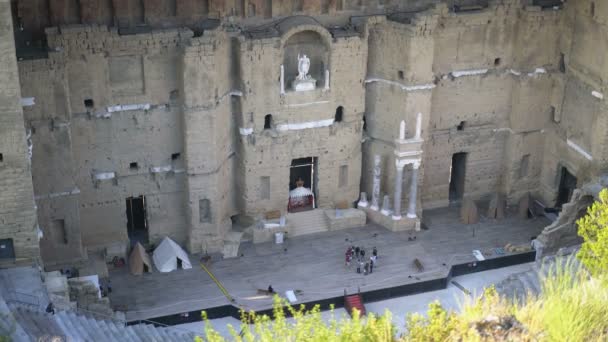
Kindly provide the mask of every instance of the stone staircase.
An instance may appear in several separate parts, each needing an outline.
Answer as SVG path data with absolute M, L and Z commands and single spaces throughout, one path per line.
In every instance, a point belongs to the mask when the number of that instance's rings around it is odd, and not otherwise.
M 542 290 L 542 279 L 546 277 L 551 273 L 555 272 L 554 268 L 557 262 L 561 263 L 560 267 L 563 269 L 568 269 L 575 273 L 576 268 L 580 266 L 576 259 L 572 259 L 571 264 L 568 265 L 565 256 L 572 253 L 571 250 L 566 252 L 562 252 L 559 259 L 554 255 L 549 256 L 542 258 L 542 264 L 536 263 L 526 271 L 511 275 L 502 281 L 496 284 L 496 290 L 500 295 L 510 299 L 515 300 L 520 303 L 524 301 L 528 295 L 539 295 Z
M 355 309 L 359 310 L 360 316 L 362 316 L 366 315 L 366 311 L 361 294 L 352 294 L 354 295 L 349 295 L 344 297 L 345 304 L 345 308 L 351 317 L 352 317 L 354 308 Z
M 135 342 L 162 341 L 194 341 L 195 333 L 168 327 L 156 327 L 151 324 L 141 324 L 126 326 L 121 322 L 110 320 L 99 320 L 71 311 L 60 311 L 54 314 L 47 313 L 27 305 L 22 305 L 18 303 L 11 303 L 7 306 L 10 312 L 0 315 L 0 326 L 12 326 L 16 322 L 21 329 L 28 337 L 12 335 L 14 341 L 35 341 L 44 340 L 44 337 L 60 336 L 69 341 L 131 341 Z
M 317 209 L 313 210 L 295 213 L 288 213 L 286 217 L 287 224 L 291 225 L 292 229 L 292 236 L 298 236 L 330 231 L 329 230 L 329 225 L 327 221 L 327 217 L 323 209 Z
M 541 288 L 540 277 L 539 272 L 536 267 L 533 267 L 527 271 L 511 275 L 496 285 L 496 289 L 499 294 L 510 299 L 515 300 L 519 303 L 521 303 L 530 295 L 536 296 L 540 294 Z

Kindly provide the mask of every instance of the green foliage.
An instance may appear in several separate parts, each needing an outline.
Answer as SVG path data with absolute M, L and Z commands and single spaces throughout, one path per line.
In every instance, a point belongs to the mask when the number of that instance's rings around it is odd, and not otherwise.
M 437 300 L 429 304 L 429 309 L 426 317 L 417 313 L 407 315 L 406 320 L 406 324 L 408 331 L 407 340 L 412 341 L 446 341 L 455 326 L 457 317 L 452 313 L 448 313 Z
M 323 319 L 318 305 L 307 311 L 302 305 L 296 309 L 285 300 L 275 295 L 273 310 L 274 321 L 266 315 L 257 315 L 253 312 L 241 312 L 241 328 L 239 333 L 231 326 L 229 326 L 232 341 L 245 342 L 260 341 L 264 342 L 285 341 L 353 342 L 362 341 L 393 341 L 396 335 L 396 331 L 392 323 L 392 318 L 390 311 L 378 317 L 370 313 L 364 320 L 360 316 L 358 311 L 354 313 L 352 319 L 345 317 L 336 320 L 332 307 L 331 312 L 331 319 L 326 323 Z M 205 320 L 205 327 L 204 338 L 197 337 L 196 342 L 208 341 L 217 342 L 227 340 L 222 337 L 212 328 L 203 311 L 203 320 Z M 287 318 L 284 310 L 290 313 L 291 318 Z
M 430 303 L 427 315 L 409 314 L 406 320 L 406 332 L 398 337 L 389 311 L 379 317 L 372 314 L 361 318 L 357 311 L 352 318 L 344 317 L 336 320 L 332 308 L 330 321 L 324 322 L 318 305 L 308 312 L 303 307 L 293 308 L 284 300 L 276 296 L 274 300 L 274 321 L 265 315 L 257 315 L 252 312 L 242 312 L 240 332 L 229 326 L 232 341 L 245 342 L 260 341 L 321 341 L 325 342 L 390 341 L 434 342 L 449 341 L 608 341 L 608 274 L 598 274 L 591 279 L 586 269 L 577 265 L 571 257 L 565 260 L 558 259 L 542 280 L 542 293 L 539 297 L 529 296 L 524 303 L 514 303 L 499 296 L 493 287 L 486 289 L 481 297 L 470 299 L 463 304 L 460 313 L 445 310 L 438 302 Z M 203 318 L 206 322 L 204 338 L 197 338 L 197 342 L 208 341 L 217 342 L 227 340 L 212 329 L 203 312 Z M 283 306 L 293 317 L 287 319 Z
M 573 258 L 569 258 L 564 262 L 558 259 L 555 264 L 548 272 L 549 276 L 542 281 L 542 294 L 538 300 L 530 301 L 518 311 L 518 319 L 525 323 L 529 331 L 547 341 L 605 341 L 608 337 L 608 291 L 605 273 L 590 279 L 588 272 L 573 262 Z
M 608 189 L 602 189 L 599 194 L 599 201 L 596 201 L 588 210 L 588 214 L 577 221 L 578 227 L 578 234 L 585 240 L 577 256 L 590 272 L 595 275 L 608 273 Z

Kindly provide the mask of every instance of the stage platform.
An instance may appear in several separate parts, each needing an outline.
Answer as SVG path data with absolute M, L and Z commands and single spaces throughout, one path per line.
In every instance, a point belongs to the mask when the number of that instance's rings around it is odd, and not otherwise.
M 300 290 L 297 303 L 321 303 L 326 308 L 331 302 L 339 306 L 345 290 L 349 293 L 362 292 L 366 301 L 371 301 L 444 288 L 451 275 L 464 274 L 533 260 L 533 253 L 498 253 L 493 249 L 508 244 L 521 245 L 530 244 L 530 238 L 539 234 L 549 221 L 543 217 L 524 220 L 510 217 L 500 220 L 482 218 L 477 225 L 464 225 L 459 223 L 458 208 L 452 207 L 425 211 L 423 216 L 423 230 L 418 232 L 393 232 L 376 225 L 289 238 L 281 245 L 270 243 L 253 244 L 247 243 L 241 244 L 238 258 L 212 261 L 209 268 L 234 299 L 231 303 L 210 277 L 198 264 L 199 256 L 191 255 L 192 269 L 163 273 L 157 272 L 140 276 L 131 275 L 126 268 L 110 271 L 113 290 L 110 299 L 115 310 L 125 311 L 128 322 L 146 319 L 172 325 L 200 319 L 200 311 L 206 309 L 214 318 L 230 315 L 238 317 L 238 308 L 265 312 L 272 307 L 272 298 L 258 294 L 258 289 L 265 289 L 271 284 L 277 293 L 283 296 L 287 290 Z M 373 273 L 366 276 L 356 273 L 354 264 L 348 269 L 344 264 L 346 247 L 352 244 L 365 247 L 367 257 L 375 246 L 378 250 L 378 261 Z M 485 253 L 487 261 L 479 262 L 471 253 L 475 248 Z M 425 271 L 419 272 L 413 262 L 416 257 L 422 262 Z M 180 318 L 179 313 L 191 312 L 188 319 Z

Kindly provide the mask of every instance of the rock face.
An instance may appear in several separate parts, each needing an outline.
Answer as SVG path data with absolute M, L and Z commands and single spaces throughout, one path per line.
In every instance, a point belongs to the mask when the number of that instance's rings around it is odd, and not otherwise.
M 608 187 L 608 176 L 604 175 L 584 184 L 578 189 L 574 190 L 570 201 L 562 206 L 562 210 L 558 217 L 551 225 L 547 226 L 537 238 L 538 242 L 542 243 L 544 253 L 552 254 L 560 248 L 581 244 L 582 240 L 578 235 L 576 221 L 587 213 L 587 208 L 596 200 L 601 189 Z
M 473 327 L 481 339 L 481 341 L 525 341 L 532 340 L 530 335 L 527 332 L 524 326 L 513 316 L 504 316 L 500 317 L 494 316 L 489 316 L 484 319 L 477 322 L 473 323 Z

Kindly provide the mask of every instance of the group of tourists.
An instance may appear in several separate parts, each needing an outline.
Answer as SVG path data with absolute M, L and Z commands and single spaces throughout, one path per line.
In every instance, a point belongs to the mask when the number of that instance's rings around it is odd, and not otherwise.
M 355 246 L 349 246 L 346 251 L 345 256 L 345 266 L 350 267 L 353 260 L 356 264 L 356 272 L 360 274 L 361 272 L 365 275 L 373 273 L 373 269 L 376 265 L 377 261 L 378 252 L 376 247 L 373 247 L 371 256 L 369 256 L 369 260 L 365 258 L 366 252 L 363 247 Z

